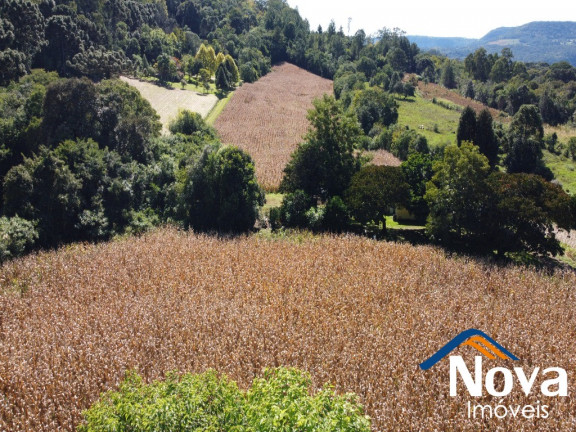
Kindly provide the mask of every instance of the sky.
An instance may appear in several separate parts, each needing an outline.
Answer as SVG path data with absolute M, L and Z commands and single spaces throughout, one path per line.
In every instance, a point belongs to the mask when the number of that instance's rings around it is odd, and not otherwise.
M 320 24 L 325 29 L 333 18 L 338 29 L 341 25 L 348 35 L 348 18 L 352 18 L 349 33 L 354 34 L 360 27 L 369 35 L 384 27 L 392 29 L 397 27 L 405 31 L 407 35 L 480 38 L 495 28 L 519 26 L 534 21 L 576 21 L 576 4 L 571 0 L 547 0 L 543 2 L 530 2 L 514 0 L 484 0 L 478 1 L 429 0 L 286 0 L 291 7 L 297 7 L 301 16 L 310 22 L 311 29 L 315 30 Z

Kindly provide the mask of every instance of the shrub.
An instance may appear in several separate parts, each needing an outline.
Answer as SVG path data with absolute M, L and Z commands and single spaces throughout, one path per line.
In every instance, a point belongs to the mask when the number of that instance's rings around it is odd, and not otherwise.
M 365 416 L 354 394 L 336 395 L 331 387 L 327 386 L 312 396 L 310 388 L 312 383 L 309 375 L 296 369 L 281 367 L 264 371 L 263 377 L 254 380 L 251 388 L 246 392 L 240 391 L 236 383 L 212 370 L 199 375 L 185 374 L 180 377 L 174 373 L 170 373 L 165 381 L 158 381 L 146 386 L 136 373 L 129 373 L 118 392 L 108 392 L 88 410 L 84 412 L 85 422 L 78 428 L 79 432 L 114 431 L 136 430 L 140 432 L 157 432 L 181 430 L 225 431 L 290 431 L 297 430 L 370 431 L 370 419 Z
M 0 262 L 4 262 L 5 260 L 17 257 L 23 254 L 32 248 L 38 238 L 38 233 L 33 223 L 25 219 L 16 216 L 11 218 L 3 217 L 0 218 Z
M 280 218 L 284 226 L 288 228 L 297 227 L 305 228 L 308 227 L 308 219 L 306 213 L 309 209 L 315 205 L 314 199 L 312 198 L 302 190 L 296 190 L 295 192 L 286 195 L 280 208 Z
M 215 131 L 210 126 L 206 124 L 204 120 L 200 114 L 184 109 L 179 111 L 178 115 L 169 125 L 169 129 L 172 134 L 180 133 L 186 135 L 193 135 L 197 133 L 206 134 L 211 137 L 215 137 Z
M 323 221 L 323 227 L 326 231 L 339 233 L 348 230 L 350 225 L 350 218 L 347 206 L 339 196 L 334 196 L 328 200 L 325 207 Z

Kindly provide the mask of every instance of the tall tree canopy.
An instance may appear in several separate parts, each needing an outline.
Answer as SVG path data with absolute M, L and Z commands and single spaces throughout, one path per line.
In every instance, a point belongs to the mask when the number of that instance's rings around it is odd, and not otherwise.
M 325 95 L 322 99 L 314 100 L 314 109 L 309 112 L 308 117 L 310 128 L 305 137 L 305 141 L 298 146 L 284 172 L 285 174 L 280 187 L 283 192 L 293 192 L 300 189 L 310 195 L 323 200 L 336 195 L 341 196 L 343 192 L 348 186 L 353 175 L 360 167 L 360 162 L 354 153 L 361 136 L 361 131 L 355 116 L 344 111 L 340 103 L 330 96 Z

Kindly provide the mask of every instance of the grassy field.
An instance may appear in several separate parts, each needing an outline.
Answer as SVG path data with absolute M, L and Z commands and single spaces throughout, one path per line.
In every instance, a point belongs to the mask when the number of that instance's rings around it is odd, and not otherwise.
M 456 143 L 456 131 L 458 127 L 460 111 L 448 109 L 418 95 L 414 97 L 405 99 L 401 98 L 397 99 L 399 106 L 399 114 L 398 125 L 408 126 L 427 138 L 428 144 L 432 147 Z
M 576 162 L 569 158 L 551 153 L 547 151 L 544 151 L 544 159 L 545 165 L 551 169 L 554 174 L 556 179 L 560 182 L 565 190 L 572 195 L 576 194 Z
M 464 97 L 454 90 L 450 90 L 440 85 L 432 83 L 427 84 L 421 81 L 418 84 L 418 92 L 423 98 L 431 101 L 434 99 L 441 102 L 446 102 L 461 107 L 471 106 L 477 113 L 487 107 L 480 102 Z M 507 123 L 512 119 L 505 113 L 489 107 L 490 111 L 494 120 L 503 123 Z M 408 75 L 405 79 L 409 79 Z
M 273 191 L 277 189 L 283 175 L 283 170 L 293 152 L 308 128 L 307 111 L 312 108 L 312 101 L 326 93 L 332 94 L 332 82 L 310 73 L 291 64 L 286 63 L 273 68 L 272 72 L 253 84 L 245 84 L 236 90 L 232 98 L 214 124 L 221 136 L 223 143 L 235 145 L 249 152 L 255 161 L 257 178 L 266 191 Z
M 218 101 L 213 107 L 205 119 L 208 125 L 214 126 L 217 119 L 233 96 L 233 92 L 229 92 L 223 97 L 218 99 Z
M 160 116 L 164 133 L 168 131 L 167 127 L 170 121 L 175 118 L 180 109 L 187 109 L 191 111 L 200 113 L 204 118 L 208 115 L 218 101 L 218 97 L 213 94 L 204 94 L 194 91 L 178 88 L 170 88 L 164 87 L 151 83 L 125 77 L 121 77 L 121 79 L 139 90 L 143 97 L 149 101 L 152 106 Z
M 246 387 L 265 366 L 292 365 L 310 371 L 316 384 L 331 381 L 339 392 L 356 391 L 373 420 L 374 431 L 488 430 L 509 431 L 573 431 L 576 420 L 572 397 L 539 399 L 550 406 L 550 419 L 470 420 L 466 414 L 466 403 L 499 403 L 488 398 L 470 398 L 463 390 L 458 398 L 449 397 L 449 361 L 443 361 L 427 372 L 417 366 L 462 330 L 479 327 L 521 359 L 513 363 L 484 359 L 484 366 L 559 367 L 568 370 L 570 387 L 576 377 L 576 354 L 572 345 L 576 323 L 574 311 L 576 276 L 572 273 L 543 274 L 524 268 L 499 268 L 472 260 L 448 258 L 440 249 L 417 247 L 350 236 L 300 237 L 296 240 L 253 236 L 226 240 L 166 228 L 146 235 L 98 245 L 72 245 L 59 251 L 42 253 L 7 263 L 0 270 L 0 431 L 72 431 L 81 419 L 81 411 L 91 405 L 103 391 L 116 387 L 128 369 L 136 369 L 148 380 L 159 379 L 169 370 L 200 372 L 213 367 Z M 520 405 L 536 403 L 516 387 L 503 403 Z M 460 347 L 457 353 L 470 360 L 476 352 L 470 347 Z
M 566 124 L 567 125 L 562 125 L 554 127 L 553 126 L 545 125 L 545 134 L 549 134 L 556 133 L 560 142 L 567 142 L 569 138 L 576 136 L 576 128 L 574 125 Z

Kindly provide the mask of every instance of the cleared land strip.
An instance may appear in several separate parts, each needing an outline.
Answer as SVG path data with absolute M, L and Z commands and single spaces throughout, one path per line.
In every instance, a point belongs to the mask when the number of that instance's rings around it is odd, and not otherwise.
M 159 115 L 163 126 L 163 132 L 167 134 L 169 122 L 175 118 L 180 109 L 187 109 L 200 114 L 205 118 L 219 100 L 214 94 L 202 94 L 187 90 L 165 88 L 153 84 L 122 76 L 120 79 L 138 89 L 143 97 L 148 100 Z
M 257 175 L 260 183 L 268 190 L 276 190 L 281 180 L 283 170 L 308 127 L 307 112 L 313 107 L 312 101 L 326 93 L 332 95 L 332 81 L 319 77 L 291 64 L 285 63 L 273 68 L 272 72 L 252 84 L 245 84 L 236 90 L 231 100 L 216 121 L 215 126 L 225 144 L 233 144 L 249 152 L 255 161 Z

